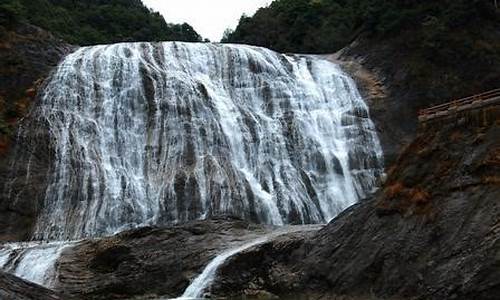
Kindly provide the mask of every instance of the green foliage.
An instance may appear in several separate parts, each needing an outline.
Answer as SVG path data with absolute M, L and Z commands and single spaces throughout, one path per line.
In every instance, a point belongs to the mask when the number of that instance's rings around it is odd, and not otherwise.
M 188 41 L 202 41 L 199 35 L 189 24 L 167 24 L 160 14 L 152 11 L 145 7 L 140 0 L 2 0 L 7 2 L 7 8 L 11 8 L 5 15 L 15 16 L 16 21 L 21 16 L 31 23 L 48 30 L 70 43 L 84 45 L 130 41 L 165 41 L 169 40 Z M 0 7 L 3 13 L 4 3 Z
M 23 19 L 26 13 L 24 7 L 19 0 L 2 0 L 2 3 L 0 3 L 0 25 L 9 25 Z
M 307 53 L 332 53 L 347 46 L 356 39 L 360 42 L 348 47 L 346 53 L 356 56 L 361 55 L 367 58 L 365 62 L 368 67 L 375 67 L 385 74 L 390 81 L 394 92 L 404 95 L 401 99 L 413 99 L 407 104 L 416 108 L 438 104 L 447 99 L 462 97 L 498 87 L 500 76 L 500 8 L 496 8 L 494 0 L 279 0 L 275 0 L 270 6 L 259 10 L 251 17 L 243 16 L 236 29 L 225 34 L 223 42 L 243 43 L 267 47 L 282 52 Z
M 390 38 L 399 36 L 403 32 L 411 32 L 423 39 L 422 44 L 416 46 L 429 49 L 436 49 L 446 41 L 448 35 L 458 28 L 472 27 L 479 22 L 499 22 L 498 11 L 494 6 L 494 1 L 478 0 L 403 0 L 399 1 L 381 0 L 361 0 L 357 1 L 343 0 L 276 0 L 268 7 L 259 9 L 253 17 L 242 17 L 238 26 L 233 32 L 227 32 L 222 42 L 245 43 L 268 47 L 283 52 L 306 52 L 325 53 L 334 52 L 345 46 L 361 32 L 367 34 L 373 38 Z

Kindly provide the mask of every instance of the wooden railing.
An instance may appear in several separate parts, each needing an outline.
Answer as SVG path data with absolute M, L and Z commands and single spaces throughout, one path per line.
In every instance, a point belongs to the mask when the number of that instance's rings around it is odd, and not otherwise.
M 454 112 L 462 111 L 479 107 L 490 104 L 490 103 L 499 102 L 500 104 L 500 88 L 494 90 L 464 98 L 448 102 L 443 104 L 420 110 L 419 113 L 419 120 L 423 122 L 436 118 L 446 116 Z

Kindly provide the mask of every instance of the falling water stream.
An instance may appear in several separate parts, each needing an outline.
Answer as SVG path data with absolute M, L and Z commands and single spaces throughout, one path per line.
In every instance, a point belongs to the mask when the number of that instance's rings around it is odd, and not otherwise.
M 55 263 L 64 249 L 70 246 L 73 243 L 65 242 L 54 242 L 50 243 L 30 242 L 24 243 L 13 243 L 0 245 L 0 269 L 13 274 L 24 279 L 47 287 L 51 287 L 56 276 Z
M 208 264 L 200 275 L 194 279 L 188 287 L 180 298 L 181 299 L 192 299 L 201 298 L 204 296 L 203 294 L 206 289 L 212 282 L 216 274 L 217 269 L 229 258 L 239 253 L 252 247 L 266 242 L 269 238 L 267 235 L 258 239 L 253 240 L 242 245 L 236 248 L 231 249 L 224 252 L 218 255 Z
M 239 45 L 167 42 L 163 43 L 127 43 L 84 47 L 67 56 L 51 76 L 30 116 L 24 121 L 19 133 L 21 137 L 42 131 L 48 133 L 47 138 L 37 142 L 47 143 L 51 156 L 46 188 L 37 200 L 41 205 L 33 235 L 34 240 L 61 241 L 104 236 L 139 226 L 175 224 L 220 215 L 232 215 L 253 222 L 277 225 L 326 223 L 344 209 L 372 191 L 383 169 L 381 148 L 367 108 L 354 83 L 336 64 L 315 56 L 283 55 L 264 48 Z M 27 251 L 16 260 L 30 259 L 36 261 L 38 256 L 56 257 L 62 250 L 40 246 L 48 253 L 41 254 L 33 249 Z M 4 266 L 8 255 L 10 261 L 15 254 L 4 246 L 0 253 L 0 265 L 28 280 L 34 278 Z M 30 166 L 16 162 L 32 161 L 31 157 L 17 157 L 12 166 L 22 169 L 29 181 Z M 222 260 L 254 244 L 250 243 L 220 255 Z M 17 197 L 7 183 L 7 193 Z M 210 269 L 204 276 L 210 278 L 215 271 Z M 46 283 L 37 275 L 37 282 Z
M 289 226 L 278 229 L 271 233 L 255 239 L 252 239 L 236 247 L 224 251 L 211 260 L 203 270 L 202 273 L 193 280 L 180 297 L 172 299 L 171 300 L 203 299 L 207 291 L 215 279 L 217 270 L 230 258 L 242 252 L 251 248 L 271 241 L 283 235 L 301 231 L 301 232 L 318 230 L 322 227 L 319 225 L 314 226 Z

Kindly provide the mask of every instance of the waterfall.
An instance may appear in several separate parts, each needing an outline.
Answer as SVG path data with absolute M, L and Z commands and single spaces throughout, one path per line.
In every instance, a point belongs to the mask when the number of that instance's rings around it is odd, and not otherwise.
M 52 287 L 56 276 L 56 262 L 63 250 L 67 248 L 71 244 L 64 242 L 43 243 L 33 242 L 27 243 L 13 243 L 0 245 L 0 270 L 8 272 L 26 280 L 48 287 Z
M 215 279 L 216 273 L 218 269 L 226 260 L 235 255 L 241 252 L 263 243 L 267 242 L 269 238 L 265 235 L 264 237 L 251 241 L 240 246 L 236 248 L 228 250 L 218 255 L 207 265 L 199 276 L 195 278 L 187 288 L 181 297 L 176 299 L 196 299 L 203 298 L 203 294 L 213 281 Z
M 48 138 L 41 142 L 48 143 L 51 156 L 46 189 L 37 203 L 41 203 L 33 239 L 54 240 L 76 239 L 106 235 L 137 226 L 155 224 L 172 224 L 219 215 L 234 215 L 250 221 L 275 225 L 321 223 L 326 222 L 371 191 L 383 169 L 379 141 L 365 105 L 353 81 L 334 63 L 312 56 L 282 55 L 266 49 L 251 46 L 169 42 L 165 43 L 129 43 L 84 47 L 66 57 L 51 77 L 29 118 L 22 126 L 20 135 L 41 131 L 48 132 Z M 27 179 L 30 172 L 29 165 L 24 167 Z
M 230 258 L 244 251 L 254 247 L 271 241 L 286 234 L 311 231 L 317 231 L 323 227 L 320 225 L 311 225 L 307 226 L 285 226 L 275 230 L 273 233 L 267 234 L 259 238 L 253 239 L 238 246 L 224 251 L 211 260 L 203 270 L 202 273 L 195 278 L 180 297 L 172 299 L 173 300 L 203 299 L 206 292 L 210 287 L 216 277 L 218 269 Z

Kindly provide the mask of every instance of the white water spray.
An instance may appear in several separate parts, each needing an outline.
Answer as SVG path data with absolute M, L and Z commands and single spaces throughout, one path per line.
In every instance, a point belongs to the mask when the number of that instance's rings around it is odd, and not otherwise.
M 221 215 L 234 215 L 250 221 L 277 225 L 319 223 L 326 222 L 372 190 L 382 169 L 380 145 L 366 106 L 359 94 L 353 81 L 335 64 L 315 57 L 282 55 L 263 48 L 235 45 L 170 43 L 126 43 L 82 48 L 67 57 L 53 75 L 32 115 L 20 134 L 24 135 L 41 130 L 49 133 L 50 148 L 53 154 L 46 191 L 38 202 L 43 203 L 34 234 L 34 239 L 61 240 L 100 236 L 139 226 L 169 224 Z
M 262 244 L 268 241 L 269 237 L 265 236 L 265 237 L 260 238 L 244 244 L 236 248 L 228 250 L 217 256 L 208 264 L 200 275 L 194 279 L 192 283 L 188 287 L 183 294 L 179 299 L 191 299 L 202 298 L 204 293 L 214 280 L 218 269 L 225 261 L 236 254 L 251 248 L 257 245 Z
M 0 270 L 10 273 L 28 281 L 30 281 L 46 287 L 52 287 L 57 274 L 55 269 L 57 260 L 60 256 L 63 250 L 70 246 L 71 243 L 65 242 L 42 243 L 38 242 L 28 242 L 26 243 L 12 243 L 0 245 Z
M 200 275 L 196 277 L 186 289 L 181 297 L 176 298 L 171 300 L 180 300 L 201 299 L 204 297 L 204 293 L 208 290 L 215 279 L 216 279 L 217 271 L 228 259 L 242 252 L 251 248 L 268 242 L 280 236 L 301 231 L 303 232 L 320 230 L 319 229 L 323 226 L 319 225 L 313 226 L 301 226 L 283 227 L 274 231 L 273 233 L 268 234 L 256 239 L 254 239 L 239 246 L 225 251 L 218 255 L 212 260 L 209 263 L 204 269 Z

